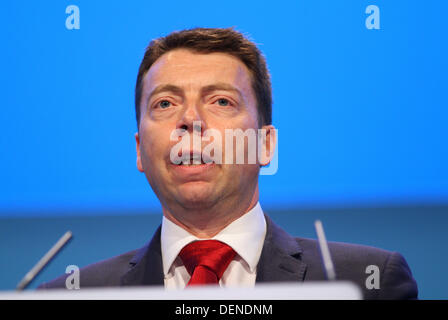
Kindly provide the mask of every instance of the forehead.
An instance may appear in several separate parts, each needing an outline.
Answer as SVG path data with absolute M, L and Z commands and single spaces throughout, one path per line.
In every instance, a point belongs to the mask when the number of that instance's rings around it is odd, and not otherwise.
M 144 81 L 144 91 L 147 94 L 160 84 L 172 84 L 177 86 L 186 88 L 191 87 L 198 87 L 210 85 L 216 83 L 227 83 L 234 86 L 241 91 L 244 95 L 252 96 L 251 79 L 251 73 L 242 61 L 236 57 L 226 53 L 198 53 L 185 49 L 177 49 L 166 53 L 159 58 L 151 67 L 145 76 Z

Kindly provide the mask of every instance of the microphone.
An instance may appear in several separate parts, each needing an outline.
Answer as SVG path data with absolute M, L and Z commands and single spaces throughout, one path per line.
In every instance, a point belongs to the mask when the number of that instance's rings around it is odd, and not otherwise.
M 336 276 L 333 263 L 331 257 L 322 224 L 320 220 L 316 220 L 315 223 L 315 229 L 317 234 L 320 251 L 324 267 L 324 271 L 327 279 L 331 281 L 336 280 Z
M 17 291 L 21 291 L 25 289 L 35 278 L 42 270 L 61 250 L 68 242 L 72 237 L 72 231 L 67 231 L 53 246 L 38 262 L 23 278 L 18 284 L 16 288 Z

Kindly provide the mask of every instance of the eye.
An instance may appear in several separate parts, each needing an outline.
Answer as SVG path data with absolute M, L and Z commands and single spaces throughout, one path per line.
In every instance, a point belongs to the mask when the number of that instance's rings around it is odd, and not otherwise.
M 166 100 L 164 100 L 160 101 L 157 105 L 158 106 L 162 109 L 165 109 L 171 106 L 171 102 L 170 102 Z
M 219 106 L 227 106 L 231 105 L 231 104 L 229 100 L 224 98 L 221 98 L 216 101 L 217 102 Z

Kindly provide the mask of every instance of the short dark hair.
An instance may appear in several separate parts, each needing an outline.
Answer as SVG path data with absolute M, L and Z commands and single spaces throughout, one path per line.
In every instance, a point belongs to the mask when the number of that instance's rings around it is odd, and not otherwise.
M 252 87 L 254 91 L 257 103 L 258 113 L 258 120 L 259 126 L 272 124 L 272 98 L 270 77 L 264 57 L 255 44 L 240 33 L 232 28 L 195 28 L 171 33 L 169 35 L 151 41 L 145 52 L 144 56 L 139 68 L 135 91 L 135 105 L 137 124 L 139 128 L 140 118 L 140 103 L 142 92 L 144 77 L 154 62 L 164 54 L 175 49 L 185 48 L 200 53 L 208 53 L 221 52 L 230 54 L 238 58 L 244 63 L 251 73 L 252 77 Z

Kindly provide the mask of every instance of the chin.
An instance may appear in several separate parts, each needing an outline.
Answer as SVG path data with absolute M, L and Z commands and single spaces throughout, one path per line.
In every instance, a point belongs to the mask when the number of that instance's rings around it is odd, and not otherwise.
M 202 182 L 191 182 L 181 186 L 178 191 L 179 193 L 178 199 L 181 204 L 185 207 L 194 209 L 195 208 L 207 207 L 208 205 L 212 204 L 216 201 L 213 196 L 213 188 L 208 183 Z

